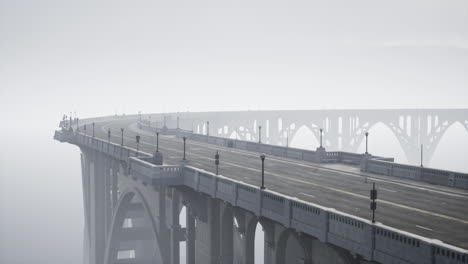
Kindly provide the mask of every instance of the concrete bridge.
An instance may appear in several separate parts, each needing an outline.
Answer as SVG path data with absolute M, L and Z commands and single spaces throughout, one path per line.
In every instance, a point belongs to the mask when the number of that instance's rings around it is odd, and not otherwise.
M 323 144 L 325 148 L 332 150 L 341 150 L 355 153 L 362 142 L 366 131 L 371 131 L 374 126 L 380 123 L 389 128 L 397 139 L 409 163 L 420 164 L 420 149 L 422 143 L 424 151 L 423 163 L 429 165 L 432 157 L 444 133 L 454 124 L 458 123 L 463 126 L 468 134 L 468 109 L 386 109 L 382 110 L 313 110 L 269 111 L 215 112 L 191 113 L 175 113 L 160 115 L 150 115 L 154 126 L 163 127 L 165 118 L 167 124 L 175 128 L 177 118 L 179 118 L 181 128 L 193 131 L 202 134 L 206 133 L 208 120 L 210 135 L 216 135 L 222 137 L 235 137 L 242 140 L 259 141 L 259 131 L 258 126 L 262 126 L 263 142 L 275 145 L 286 145 L 287 138 L 292 141 L 299 129 L 304 127 L 313 132 L 318 143 L 320 135 L 319 129 L 323 129 L 324 140 Z
M 186 242 L 187 263 L 254 263 L 255 226 L 260 222 L 265 232 L 264 263 L 468 263 L 468 211 L 466 204 L 468 197 L 468 175 L 392 163 L 392 159 L 345 152 L 327 152 L 324 148 L 309 151 L 192 133 L 181 129 L 171 125 L 166 117 L 166 127 L 158 127 L 140 121 L 145 117 L 127 116 L 98 118 L 78 121 L 61 123 L 62 129 L 55 132 L 55 139 L 77 145 L 81 149 L 85 218 L 85 249 L 88 263 L 179 263 L 180 242 Z M 371 223 L 368 194 L 372 181 L 380 187 L 376 223 Z M 265 164 L 265 189 L 260 189 L 260 152 L 268 153 Z M 221 151 L 219 175 L 215 174 L 214 153 Z M 186 222 L 180 224 L 179 216 L 184 207 L 187 213 Z M 185 161 L 182 136 L 186 138 Z M 164 163 L 158 158 L 162 152 Z M 139 143 L 135 141 L 137 134 L 140 138 Z M 156 141 L 156 131 L 161 133 Z

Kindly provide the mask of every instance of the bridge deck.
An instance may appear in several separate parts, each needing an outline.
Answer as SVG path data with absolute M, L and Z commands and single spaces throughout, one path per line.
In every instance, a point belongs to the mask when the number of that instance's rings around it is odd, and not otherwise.
M 390 226 L 416 234 L 431 238 L 437 239 L 468 250 L 468 191 L 459 190 L 412 181 L 374 175 L 360 172 L 358 168 L 341 164 L 327 165 L 282 158 L 267 157 L 265 163 L 265 184 L 267 188 L 301 199 L 339 210 L 346 213 L 369 219 L 371 215 L 369 208 L 369 191 L 374 181 L 379 191 L 376 220 Z M 199 167 L 209 171 L 215 172 L 214 157 L 216 150 L 220 150 L 220 174 L 255 185 L 259 185 L 261 181 L 261 164 L 258 153 L 231 149 L 198 142 L 187 141 L 187 158 L 192 166 Z M 138 130 L 135 121 L 112 121 L 112 122 L 96 124 L 96 136 L 100 138 L 107 138 L 107 129 L 112 129 L 112 141 L 120 143 L 120 128 L 125 127 L 124 141 L 126 146 L 136 147 L 135 137 L 137 133 L 141 136 L 140 149 L 151 154 L 155 149 L 156 136 L 148 132 Z M 170 164 L 179 164 L 182 157 L 183 147 L 181 139 L 168 136 L 160 136 L 159 142 L 160 150 L 163 154 L 165 163 Z

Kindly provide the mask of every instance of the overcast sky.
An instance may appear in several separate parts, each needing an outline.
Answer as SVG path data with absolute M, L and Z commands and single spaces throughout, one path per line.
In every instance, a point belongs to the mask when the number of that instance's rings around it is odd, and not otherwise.
M 246 109 L 387 108 L 453 107 L 467 107 L 468 85 L 468 1 L 427 0 L 409 1 L 147 1 L 16 1 L 0 1 L 0 95 L 3 107 L 43 111 L 46 105 L 49 114 L 56 113 L 59 118 L 64 111 L 76 110 L 79 116 L 141 111 L 145 112 Z
M 0 0 L 0 112 L 2 116 L 0 167 L 0 263 L 22 263 L 81 263 L 83 217 L 79 153 L 77 147 L 52 141 L 53 130 L 64 113 L 75 111 L 79 117 L 142 112 L 291 109 L 376 108 L 468 108 L 468 1 L 441 0 L 295 1 L 256 0 L 214 1 L 136 1 Z M 451 132 L 438 155 L 439 166 L 466 169 L 465 161 L 468 139 L 462 126 L 458 125 L 457 131 Z M 389 153 L 400 151 L 394 147 Z

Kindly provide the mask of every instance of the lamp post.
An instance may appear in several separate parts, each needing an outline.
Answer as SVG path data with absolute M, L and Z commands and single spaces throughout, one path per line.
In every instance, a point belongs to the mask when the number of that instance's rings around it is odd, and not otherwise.
M 373 188 L 370 192 L 370 200 L 371 198 L 370 208 L 372 211 L 372 223 L 375 223 L 375 214 L 376 206 L 377 194 L 377 190 L 375 188 L 375 181 L 373 184 Z
M 79 118 L 76 118 L 77 131 L 79 131 Z
M 124 128 L 121 128 L 121 146 L 125 145 L 124 144 Z
M 93 121 L 92 126 L 93 127 L 92 134 L 93 139 L 95 136 L 95 124 Z
M 287 149 L 289 146 L 289 127 L 287 130 L 286 145 Z
M 156 132 L 156 152 L 159 152 L 159 132 Z
M 83 127 L 85 136 L 87 135 L 86 128 L 87 124 L 86 126 L 86 122 L 84 125 L 84 129 Z
M 183 160 L 186 160 L 186 136 L 184 136 L 183 139 Z
M 320 131 L 320 148 L 324 147 L 323 146 L 322 142 L 323 130 L 321 127 L 319 131 Z
M 261 143 L 261 127 L 262 129 L 261 125 L 258 126 L 259 130 L 259 143 Z
M 220 155 L 219 157 L 219 152 L 217 151 L 215 155 L 215 159 L 216 171 L 216 175 L 220 174 L 219 173 L 219 161 Z
M 139 145 L 140 139 L 140 135 L 136 135 L 137 150 L 137 154 L 139 151 Z
M 108 139 L 109 143 L 111 139 L 111 131 L 112 130 L 108 129 L 108 134 L 107 132 Z
M 367 132 L 365 133 L 366 141 L 366 149 L 365 154 L 368 154 L 368 137 L 369 133 Z
M 266 155 L 262 153 L 260 156 L 262 163 L 262 179 L 260 189 L 265 189 L 264 182 L 264 163 Z
M 207 121 L 206 124 L 206 131 L 207 129 L 206 134 L 208 137 L 209 135 L 209 121 Z
M 421 146 L 420 153 L 421 151 L 420 156 L 421 156 L 420 159 L 420 167 L 423 167 L 423 146 L 421 143 Z

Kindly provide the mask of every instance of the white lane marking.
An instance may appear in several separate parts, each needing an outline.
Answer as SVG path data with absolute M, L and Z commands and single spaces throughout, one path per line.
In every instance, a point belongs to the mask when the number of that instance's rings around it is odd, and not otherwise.
M 416 227 L 427 230 L 432 231 L 433 231 L 433 229 L 425 227 L 418 225 L 416 225 Z
M 411 183 L 411 185 L 401 182 L 388 180 L 380 178 L 373 176 L 357 175 L 352 173 L 336 170 L 338 169 L 331 169 L 324 167 L 310 165 L 282 159 L 277 157 L 271 157 L 268 159 L 272 160 L 285 163 L 293 164 L 304 167 L 334 172 L 338 174 L 346 175 L 351 177 L 362 178 L 367 178 L 371 180 L 402 186 L 404 187 L 417 189 L 422 190 L 426 190 L 430 192 L 434 192 L 440 194 L 462 198 L 468 198 L 467 195 L 446 192 L 442 190 L 432 189 L 428 189 L 416 183 Z M 189 140 L 190 144 L 202 146 L 213 149 L 218 149 L 222 148 L 232 153 L 236 153 L 256 157 L 256 155 L 248 152 L 230 149 L 226 149 L 226 148 L 222 146 L 214 147 L 210 144 L 192 141 Z M 167 139 L 175 141 L 176 139 L 173 137 L 166 137 Z M 140 130 L 144 133 L 148 135 L 146 131 Z M 153 136 L 153 134 L 150 135 Z
M 378 202 L 386 204 L 408 210 L 417 212 L 442 218 L 458 222 L 465 224 L 468 224 L 468 221 L 454 217 L 449 216 L 416 208 L 409 206 L 399 204 L 384 200 L 379 199 Z M 334 188 L 314 183 L 305 181 L 299 179 L 291 178 L 265 171 L 265 173 L 276 177 L 288 180 L 320 187 L 326 189 L 356 197 L 368 200 L 368 196 L 366 196 Z M 242 168 L 253 171 L 260 172 L 260 170 L 240 165 L 228 162 L 223 163 L 229 164 L 233 166 Z M 186 152 L 187 155 L 191 155 L 203 159 L 212 160 L 212 158 L 207 158 L 199 155 L 193 154 Z M 161 147 L 159 148 L 171 150 L 177 152 L 182 152 L 184 151 L 169 148 L 165 147 Z M 151 145 L 153 144 L 141 141 L 142 144 Z M 309 173 L 309 175 L 320 176 L 320 175 L 313 173 Z M 128 137 L 123 136 L 127 139 Z
M 381 187 L 377 189 L 382 190 L 384 190 L 389 192 L 393 192 L 393 193 L 397 192 L 397 191 L 384 188 Z
M 316 196 L 304 193 L 301 192 L 300 194 L 311 197 L 315 197 Z

